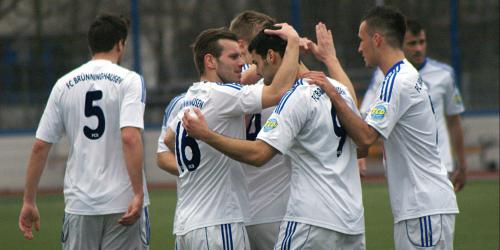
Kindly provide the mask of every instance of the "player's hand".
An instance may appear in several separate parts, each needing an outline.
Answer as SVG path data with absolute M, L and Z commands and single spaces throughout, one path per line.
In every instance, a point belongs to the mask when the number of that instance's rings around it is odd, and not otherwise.
M 451 179 L 452 183 L 454 187 L 455 192 L 462 190 L 466 183 L 466 173 L 465 169 L 459 168 L 457 168 L 453 173 Z
M 318 60 L 325 63 L 330 60 L 336 59 L 336 51 L 334 45 L 333 39 L 332 32 L 326 28 L 326 25 L 320 22 L 315 26 L 316 32 L 317 44 L 309 40 L 309 48 L 316 58 Z
M 296 30 L 290 25 L 286 23 L 279 23 L 275 24 L 276 27 L 280 27 L 281 28 L 277 30 L 269 29 L 265 29 L 264 32 L 269 35 L 276 35 L 283 39 L 287 41 L 290 39 L 294 38 L 299 39 L 299 36 Z
M 315 71 L 310 71 L 306 73 L 299 76 L 302 78 L 307 78 L 309 83 L 317 85 L 327 93 L 332 92 L 336 93 L 335 87 L 331 84 L 324 73 L 325 72 Z
M 34 224 L 36 231 L 39 231 L 40 227 L 40 218 L 38 210 L 35 204 L 33 204 L 23 203 L 23 206 L 20 213 L 19 218 L 19 228 L 20 230 L 23 234 L 26 239 L 31 240 L 34 238 L 32 229 Z
M 358 164 L 358 166 L 360 174 L 361 177 L 365 177 L 366 175 L 366 162 L 365 158 L 361 158 L 357 160 Z
M 191 111 L 188 109 L 185 110 L 184 113 L 182 120 L 183 126 L 186 130 L 189 136 L 198 139 L 204 140 L 208 135 L 210 131 L 208 127 L 208 125 L 202 113 L 198 108 L 195 108 Z
M 118 221 L 118 223 L 123 225 L 126 226 L 133 225 L 140 217 L 142 212 L 143 204 L 143 199 L 144 195 L 134 195 L 134 197 L 130 203 L 129 204 L 127 211 Z
M 300 37 L 299 40 L 299 45 L 300 53 L 306 54 L 311 51 L 311 47 L 310 49 L 311 44 L 314 44 L 311 40 L 306 37 Z

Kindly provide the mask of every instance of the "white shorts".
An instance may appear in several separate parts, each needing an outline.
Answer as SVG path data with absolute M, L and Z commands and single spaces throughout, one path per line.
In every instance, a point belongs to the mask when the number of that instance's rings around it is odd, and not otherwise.
M 133 225 L 125 226 L 117 223 L 124 213 L 111 214 L 105 215 L 78 215 L 65 213 L 61 235 L 62 248 L 66 250 L 76 250 L 101 249 L 112 250 L 127 249 L 140 250 L 149 249 L 150 229 L 148 209 L 146 207 L 140 217 Z
M 395 249 L 399 250 L 420 249 L 432 249 L 453 250 L 453 240 L 455 220 L 455 214 L 436 214 L 438 215 L 433 215 L 401 221 L 394 225 L 394 233 Z
M 246 227 L 250 243 L 251 249 L 254 250 L 268 250 L 273 249 L 274 246 L 279 233 L 280 226 L 281 222 L 273 222 L 269 223 L 264 223 L 260 224 L 248 225 Z
M 363 234 L 352 235 L 346 234 L 316 226 L 290 221 L 283 221 L 280 228 L 280 232 L 274 250 L 308 249 L 312 250 L 333 249 L 365 250 L 365 235 Z
M 201 250 L 205 249 L 207 250 L 211 249 L 222 250 L 250 250 L 249 241 L 245 227 L 243 223 L 232 223 L 230 224 L 225 224 L 194 229 L 183 235 L 176 235 L 175 250 Z

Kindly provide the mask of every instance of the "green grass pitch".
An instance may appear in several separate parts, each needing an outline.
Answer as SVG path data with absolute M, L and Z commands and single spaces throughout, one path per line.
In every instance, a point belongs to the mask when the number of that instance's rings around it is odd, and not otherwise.
M 499 250 L 499 179 L 492 180 L 480 180 L 470 181 L 464 190 L 457 195 L 460 209 L 460 213 L 456 219 L 454 248 L 458 250 L 468 250 L 472 249 L 483 250 Z M 62 195 L 38 195 L 38 207 L 41 214 L 41 231 L 35 233 L 35 239 L 31 241 L 24 240 L 18 228 L 18 215 L 21 204 L 21 195 L 17 196 L 6 196 L 0 197 L 0 249 L 61 249 L 59 241 L 63 210 L 63 200 Z M 365 210 L 366 242 L 368 250 L 387 249 L 393 249 L 392 234 L 392 216 L 390 212 L 386 183 L 363 183 L 363 190 L 364 204 Z M 151 240 L 150 249 L 173 249 L 173 240 L 172 229 L 176 198 L 175 190 L 158 189 L 150 191 L 151 201 L 150 211 L 151 225 Z

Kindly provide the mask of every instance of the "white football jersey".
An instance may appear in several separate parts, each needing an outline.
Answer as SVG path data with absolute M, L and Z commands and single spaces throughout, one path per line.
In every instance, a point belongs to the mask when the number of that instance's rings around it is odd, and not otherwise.
M 447 176 L 447 171 L 441 164 L 437 146 L 437 128 L 432 106 L 426 87 L 415 68 L 405 59 L 392 66 L 377 92 L 377 97 L 371 106 L 370 111 L 365 120 L 368 124 L 378 131 L 384 140 L 386 174 L 388 181 L 390 200 L 395 223 L 403 220 L 435 214 L 447 214 L 459 213 L 452 185 Z
M 249 213 L 249 217 L 246 223 L 248 225 L 267 223 L 282 221 L 285 214 L 289 196 L 290 170 L 290 162 L 285 160 L 283 155 L 277 154 L 265 164 L 259 167 L 244 164 L 243 168 L 248 185 L 248 193 L 250 201 Z M 260 113 L 252 114 L 249 124 L 248 123 L 246 140 L 255 140 L 259 132 L 276 107 L 271 107 L 263 110 Z M 255 84 L 263 85 L 263 78 Z
M 459 90 L 455 84 L 453 69 L 449 66 L 429 58 L 427 58 L 419 69 L 419 73 L 424 83 L 428 87 L 428 92 L 431 98 L 435 113 L 438 129 L 438 145 L 441 158 L 441 164 L 444 165 L 448 172 L 454 171 L 454 166 L 446 120 L 446 115 L 456 115 L 464 112 L 465 110 Z M 378 67 L 374 72 L 370 85 L 366 93 L 361 106 L 360 110 L 363 114 L 369 111 L 369 104 L 375 100 L 377 90 L 384 79 L 384 75 Z
M 181 109 L 183 102 L 185 94 L 185 93 L 179 94 L 181 95 L 176 96 L 170 101 L 169 105 L 165 108 L 161 131 L 160 135 L 158 139 L 157 153 L 161 153 L 163 152 L 170 151 L 164 142 L 165 137 L 168 126 L 175 117 L 179 112 Z
M 291 160 L 290 196 L 284 220 L 299 222 L 324 228 L 347 234 L 359 234 L 364 233 L 364 220 L 360 179 L 357 163 L 356 145 L 347 135 L 339 122 L 329 99 L 319 87 L 308 84 L 304 79 L 299 79 L 291 90 L 286 93 L 260 132 L 257 138 L 264 141 L 283 154 Z M 329 79 L 352 110 L 358 112 L 354 102 L 347 89 L 336 81 Z
M 145 87 L 142 77 L 136 73 L 106 60 L 92 60 L 67 74 L 58 80 L 53 88 L 36 133 L 36 138 L 51 143 L 56 143 L 65 132 L 70 146 L 64 181 L 65 211 L 72 214 L 89 215 L 107 214 L 125 212 L 133 196 L 133 192 L 124 158 L 121 136 L 121 128 L 128 127 L 135 127 L 143 129 L 143 118 L 146 98 Z M 148 206 L 149 200 L 144 177 L 144 203 Z
M 209 127 L 217 133 L 234 138 L 245 139 L 245 132 L 244 115 L 259 112 L 262 108 L 262 85 L 252 85 L 242 86 L 238 84 L 227 84 L 211 82 L 197 82 L 190 87 L 184 98 L 183 108 L 169 126 L 176 133 L 176 156 L 179 170 L 178 187 L 178 196 L 174 226 L 174 234 L 182 235 L 194 229 L 221 224 L 243 222 L 247 214 L 248 204 L 247 186 L 241 164 L 237 161 L 231 159 L 202 141 L 198 141 L 188 136 L 181 123 L 184 108 L 200 108 L 205 117 Z

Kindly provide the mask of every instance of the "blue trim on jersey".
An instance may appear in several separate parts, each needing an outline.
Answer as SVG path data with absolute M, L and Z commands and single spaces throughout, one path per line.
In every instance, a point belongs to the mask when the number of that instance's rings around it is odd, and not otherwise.
M 146 87 L 144 79 L 141 75 L 140 77 L 142 86 L 141 101 L 143 103 L 147 102 L 146 101 Z
M 303 78 L 296 80 L 294 84 L 291 89 L 290 89 L 281 97 L 280 101 L 276 107 L 274 111 L 275 113 L 280 114 L 287 101 L 290 96 L 295 90 L 297 87 L 298 86 L 303 85 Z
M 221 86 L 223 86 L 230 87 L 235 89 L 240 90 L 242 89 L 242 85 L 237 83 L 218 83 L 220 82 L 216 83 Z
M 400 65 L 404 63 L 404 61 L 399 61 L 390 68 L 382 84 L 382 90 L 380 94 L 380 99 L 386 102 L 390 102 L 391 97 L 395 79 L 397 74 L 400 70 Z
M 165 112 L 162 124 L 164 126 L 168 125 L 165 123 L 167 122 L 169 117 L 170 117 L 171 113 L 179 100 L 180 100 L 184 97 L 186 93 L 183 93 L 179 95 L 175 97 L 174 97 L 165 110 Z
M 427 57 L 426 57 L 423 62 L 417 69 L 419 71 L 425 67 L 427 63 L 428 62 Z

